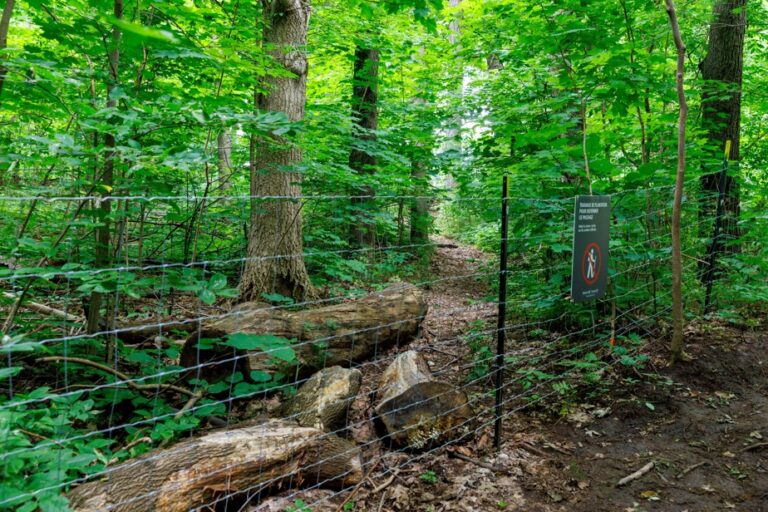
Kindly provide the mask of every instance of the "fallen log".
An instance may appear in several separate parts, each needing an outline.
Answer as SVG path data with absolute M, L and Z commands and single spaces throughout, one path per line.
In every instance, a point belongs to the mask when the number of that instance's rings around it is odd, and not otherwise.
M 76 512 L 111 510 L 118 512 L 183 512 L 208 506 L 212 509 L 216 503 L 242 494 L 252 496 L 288 485 L 294 486 L 319 485 L 341 488 L 359 483 L 363 476 L 361 454 L 357 446 L 332 434 L 284 420 L 272 420 L 255 426 L 216 432 L 180 443 L 169 449 L 155 451 L 107 470 L 105 479 L 84 484 L 69 492 L 70 507 Z
M 222 338 L 228 334 L 239 333 L 276 336 L 293 340 L 297 358 L 296 364 L 304 376 L 315 370 L 335 365 L 345 366 L 371 358 L 390 346 L 409 343 L 416 335 L 427 310 L 427 305 L 421 289 L 408 285 L 398 286 L 358 299 L 320 308 L 296 311 L 277 309 L 261 303 L 244 303 L 234 308 L 225 318 L 203 325 L 187 339 L 181 351 L 180 364 L 186 367 L 202 366 L 204 376 L 218 358 L 227 361 L 227 372 L 231 372 L 233 353 L 230 349 L 225 352 L 198 348 L 198 339 Z M 261 351 L 237 352 L 241 357 L 245 376 L 250 370 L 270 368 L 270 358 Z
M 381 377 L 377 394 L 377 404 L 375 408 L 376 419 L 385 430 L 387 439 L 396 446 L 418 449 L 439 445 L 467 434 L 469 430 L 469 422 L 473 415 L 466 394 L 449 383 L 441 382 L 434 379 L 424 359 L 414 351 L 407 351 L 397 356 Z
M 341 368 L 337 365 L 320 371 L 307 380 L 299 389 L 296 395 L 283 405 L 280 409 L 280 415 L 287 419 L 297 421 L 301 426 L 312 427 L 329 432 L 334 432 L 345 427 L 349 407 L 354 400 L 360 388 L 362 380 L 362 373 L 358 370 Z

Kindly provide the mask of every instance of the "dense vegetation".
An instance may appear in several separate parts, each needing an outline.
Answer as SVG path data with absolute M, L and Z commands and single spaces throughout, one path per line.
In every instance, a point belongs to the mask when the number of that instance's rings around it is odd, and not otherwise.
M 501 179 L 510 178 L 510 322 L 536 322 L 558 333 L 593 327 L 586 335 L 632 340 L 652 327 L 665 336 L 671 311 L 670 232 L 678 130 L 674 43 L 665 6 L 654 0 L 520 1 L 329 0 L 311 5 L 297 0 L 149 0 L 125 3 L 121 0 L 5 0 L 0 36 L 0 274 L 4 367 L 0 371 L 0 444 L 3 448 L 0 508 L 63 511 L 67 483 L 173 441 L 212 415 L 226 416 L 231 406 L 220 394 L 243 397 L 290 388 L 281 374 L 235 375 L 224 381 L 186 380 L 208 394 L 187 414 L 176 414 L 189 397 L 108 384 L 121 375 L 77 364 L 46 366 L 39 357 L 85 357 L 128 374 L 147 377 L 139 384 L 156 387 L 180 382 L 179 348 L 168 339 L 184 339 L 186 333 L 162 332 L 155 345 L 128 343 L 117 334 L 124 325 L 150 324 L 222 314 L 237 300 L 257 300 L 296 308 L 358 295 L 402 280 L 427 285 L 435 234 L 496 253 L 499 245 Z M 755 321 L 768 303 L 768 176 L 768 90 L 768 12 L 764 1 L 696 0 L 677 7 L 686 53 L 685 90 L 689 107 L 682 242 L 685 318 L 717 317 L 744 324 Z M 590 192 L 613 195 L 611 291 L 597 304 L 575 305 L 568 300 L 573 196 Z M 705 272 L 711 248 L 726 140 L 731 140 L 713 305 L 705 311 Z M 294 356 L 288 339 L 231 336 L 214 342 L 237 348 L 261 348 L 289 363 Z M 480 369 L 488 365 L 490 334 L 471 338 Z M 496 263 L 479 278 L 497 283 Z

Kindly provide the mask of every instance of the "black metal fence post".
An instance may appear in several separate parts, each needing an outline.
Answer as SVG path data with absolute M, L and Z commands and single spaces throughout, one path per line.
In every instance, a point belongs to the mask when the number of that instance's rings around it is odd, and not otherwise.
M 495 421 L 494 444 L 496 449 L 500 449 L 503 409 L 503 372 L 504 368 L 506 300 L 507 278 L 508 234 L 508 177 L 504 175 L 503 180 L 502 194 L 500 263 L 499 268 L 499 293 L 497 327 L 497 351 L 495 361 L 496 382 L 495 397 Z

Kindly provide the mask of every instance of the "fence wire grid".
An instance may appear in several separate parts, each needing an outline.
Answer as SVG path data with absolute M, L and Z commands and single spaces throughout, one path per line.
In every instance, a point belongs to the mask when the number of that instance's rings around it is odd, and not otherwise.
M 404 195 L 248 196 L 42 196 L 24 193 L 0 197 L 0 213 L 15 226 L 12 252 L 0 256 L 0 303 L 3 323 L 0 417 L 0 510 L 266 510 L 277 499 L 303 506 L 294 510 L 342 510 L 364 486 L 376 490 L 368 477 L 375 473 L 382 482 L 432 454 L 488 439 L 496 422 L 557 404 L 643 366 L 648 339 L 666 339 L 671 315 L 670 230 L 673 186 L 656 186 L 612 193 L 609 294 L 595 302 L 576 305 L 569 300 L 573 198 L 508 197 L 510 225 L 506 297 L 498 297 L 501 196 Z M 716 213 L 698 206 L 717 197 L 699 189 L 697 179 L 687 181 L 682 231 L 687 312 L 704 316 L 705 272 Z M 304 249 L 289 254 L 248 254 L 249 210 L 287 202 L 300 205 Z M 248 263 L 280 259 L 304 261 L 314 292 L 301 297 L 266 292 L 255 302 L 238 306 L 238 282 Z M 285 412 L 307 389 L 306 384 L 336 365 L 355 370 L 360 380 L 351 395 L 335 398 L 335 421 L 306 424 L 305 415 L 321 411 L 310 404 L 298 412 Z M 382 409 L 382 374 L 411 350 L 424 364 L 415 381 L 403 374 L 400 383 L 408 390 L 428 379 L 434 389 Z M 105 221 L 97 212 L 106 201 L 113 207 L 108 265 L 97 265 L 94 234 Z M 432 434 L 419 442 L 405 441 L 422 425 L 432 421 Z M 503 331 L 507 340 L 504 353 L 495 353 L 495 338 Z M 399 428 L 382 422 L 384 414 L 403 419 Z M 507 309 L 499 329 L 496 316 L 500 303 Z M 496 382 L 497 362 L 502 361 L 504 379 Z M 510 425 L 501 432 L 503 444 L 513 432 Z M 470 220 L 479 226 L 465 241 Z M 494 409 L 494 396 L 502 396 L 500 411 Z M 715 306 L 723 287 L 714 286 Z M 415 410 L 425 418 L 410 422 Z

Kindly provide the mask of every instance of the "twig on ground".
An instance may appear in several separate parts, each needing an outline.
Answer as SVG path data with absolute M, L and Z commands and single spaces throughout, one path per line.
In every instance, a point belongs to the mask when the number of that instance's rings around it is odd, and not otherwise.
M 129 450 L 139 444 L 143 442 L 152 443 L 152 439 L 146 436 L 135 439 L 120 450 Z M 106 466 L 109 466 L 119 461 L 119 457 L 114 457 L 106 463 Z
M 509 471 L 505 468 L 498 466 L 476 459 L 467 456 L 457 452 L 449 452 L 450 456 L 461 460 L 467 462 L 474 464 L 482 468 L 487 469 L 494 472 L 505 473 L 509 473 Z
M 52 356 L 37 359 L 41 362 L 67 362 L 80 364 L 98 369 L 112 374 L 125 382 L 124 383 L 133 389 L 142 391 L 151 390 L 165 390 L 172 391 L 194 397 L 196 392 L 176 385 L 159 383 L 149 384 L 137 384 L 131 377 L 124 373 L 103 364 L 88 359 L 76 357 Z
M 741 453 L 758 449 L 766 447 L 768 447 L 768 442 L 759 442 L 761 443 L 756 443 L 743 448 L 738 452 Z
M 27 301 L 24 306 L 32 310 L 45 314 L 52 315 L 73 323 L 81 323 L 85 322 L 85 319 L 76 315 L 71 314 L 61 310 L 35 302 Z M 14 301 L 18 300 L 18 298 L 15 294 L 8 292 L 3 292 L 3 296 Z
M 196 392 L 190 398 L 180 410 L 174 415 L 174 419 L 178 419 L 181 417 L 190 409 L 204 396 L 205 392 L 202 388 Z
M 676 475 L 676 479 L 680 479 L 684 477 L 684 476 L 700 467 L 710 464 L 709 463 L 708 461 L 703 461 L 696 464 L 689 466 Z
M 374 488 L 371 492 L 371 494 L 376 494 L 386 489 L 390 485 L 394 482 L 395 478 L 399 475 L 400 468 L 393 470 L 392 475 L 384 482 L 378 486 Z
M 526 442 L 521 442 L 517 445 L 524 450 L 544 458 L 548 458 L 549 456 L 547 453 Z
M 617 482 L 616 486 L 620 487 L 640 478 L 652 470 L 655 464 L 653 460 L 638 470 L 631 474 L 623 478 Z
M 572 455 L 572 452 L 568 450 L 555 445 L 551 443 L 545 443 L 543 446 L 546 448 L 548 448 L 560 453 L 568 456 Z

